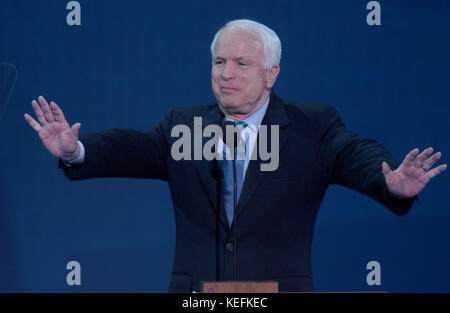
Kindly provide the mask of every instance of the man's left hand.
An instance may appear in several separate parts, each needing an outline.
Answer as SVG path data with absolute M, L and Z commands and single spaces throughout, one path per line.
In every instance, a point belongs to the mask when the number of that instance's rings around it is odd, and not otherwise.
M 436 161 L 440 159 L 442 153 L 438 152 L 430 157 L 434 149 L 430 147 L 426 149 L 420 154 L 418 156 L 419 150 L 417 147 L 407 154 L 403 161 L 397 169 L 393 171 L 386 162 L 382 162 L 382 171 L 384 175 L 387 186 L 392 195 L 398 198 L 410 198 L 415 196 L 424 188 L 431 178 L 435 177 L 446 169 L 447 164 L 440 165 L 432 169 L 432 167 Z

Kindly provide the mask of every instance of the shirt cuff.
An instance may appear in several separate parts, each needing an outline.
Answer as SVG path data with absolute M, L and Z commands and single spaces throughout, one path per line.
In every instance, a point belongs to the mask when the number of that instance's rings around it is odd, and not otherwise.
M 80 148 L 80 152 L 79 156 L 75 159 L 68 162 L 65 164 L 82 164 L 84 160 L 85 154 L 85 150 L 84 146 L 81 141 L 78 140 L 78 145 Z

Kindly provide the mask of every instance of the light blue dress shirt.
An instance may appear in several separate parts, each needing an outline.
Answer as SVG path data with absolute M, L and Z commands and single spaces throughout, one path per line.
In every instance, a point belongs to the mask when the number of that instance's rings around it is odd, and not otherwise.
M 270 100 L 270 96 L 269 96 L 263 106 L 260 107 L 260 108 L 247 118 L 243 120 L 253 132 L 257 135 L 258 131 L 266 112 Z M 248 142 L 246 142 L 246 155 L 244 165 L 244 178 L 246 173 L 246 172 L 250 159 L 249 154 L 250 152 L 248 148 Z M 226 121 L 237 122 L 231 118 L 227 115 L 225 115 L 224 121 Z

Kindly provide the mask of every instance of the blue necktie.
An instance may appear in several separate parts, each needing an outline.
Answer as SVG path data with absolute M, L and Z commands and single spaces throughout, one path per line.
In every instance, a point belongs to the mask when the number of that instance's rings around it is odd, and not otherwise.
M 233 161 L 226 158 L 226 149 L 224 144 L 223 153 L 223 160 L 218 161 L 219 165 L 222 175 L 220 175 L 221 179 L 221 198 L 222 204 L 225 210 L 230 228 L 233 222 L 234 210 L 234 202 L 233 194 L 234 190 L 233 171 Z M 236 184 L 237 194 L 236 198 L 238 202 L 242 188 L 244 179 L 244 173 L 245 157 L 242 159 L 238 158 L 237 147 L 234 150 L 234 157 L 236 160 Z M 244 121 L 239 121 L 233 123 L 236 125 L 242 125 L 241 132 L 247 125 Z M 242 139 L 238 138 L 238 142 Z M 246 153 L 244 147 L 244 155 Z M 243 145 L 245 148 L 245 141 Z

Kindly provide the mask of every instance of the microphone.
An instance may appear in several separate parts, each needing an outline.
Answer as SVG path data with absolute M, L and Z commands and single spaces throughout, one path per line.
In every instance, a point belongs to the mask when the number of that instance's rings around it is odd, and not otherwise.
M 233 183 L 233 213 L 234 235 L 233 251 L 234 257 L 234 280 L 237 281 L 237 222 L 236 218 L 237 212 L 236 214 L 237 208 L 237 190 L 236 167 L 236 153 L 234 153 L 235 148 L 238 146 L 238 142 L 241 138 L 239 132 L 234 132 L 235 124 L 230 121 L 225 121 L 222 125 L 223 140 L 230 150 L 230 154 L 232 155 Z M 233 130 L 233 135 L 232 142 L 228 142 L 229 138 L 227 135 L 227 128 Z M 226 126 L 233 126 L 229 127 Z
M 6 108 L 6 105 L 9 99 L 16 81 L 17 75 L 17 70 L 12 64 L 0 62 L 0 121 Z
M 229 121 L 225 121 L 224 123 L 223 121 L 222 128 L 223 140 L 230 150 L 232 149 L 234 150 L 238 145 L 238 139 L 240 136 L 238 137 L 238 133 L 234 131 L 235 124 L 233 122 Z M 227 135 L 227 128 L 230 129 L 226 126 L 228 126 L 232 127 L 234 137 L 232 140 L 232 142 L 228 142 L 229 138 Z

